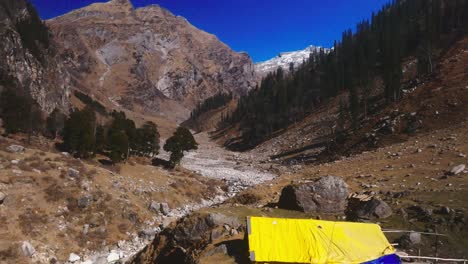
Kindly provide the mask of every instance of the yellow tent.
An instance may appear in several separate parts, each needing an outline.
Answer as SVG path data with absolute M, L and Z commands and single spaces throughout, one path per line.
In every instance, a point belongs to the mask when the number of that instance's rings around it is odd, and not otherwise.
M 311 263 L 329 264 L 346 263 L 362 263 L 378 259 L 383 256 L 395 253 L 395 251 L 382 232 L 380 226 L 373 224 L 342 222 L 323 221 L 307 219 L 289 219 L 254 217 L 247 217 L 249 250 L 251 260 L 255 262 Z

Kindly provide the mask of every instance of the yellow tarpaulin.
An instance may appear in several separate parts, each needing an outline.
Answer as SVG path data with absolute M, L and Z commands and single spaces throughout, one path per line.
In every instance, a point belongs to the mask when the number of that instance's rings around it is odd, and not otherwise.
M 352 263 L 361 263 L 377 259 L 385 255 L 391 254 L 395 252 L 394 248 L 390 244 L 382 232 L 380 226 L 373 224 L 342 222 L 336 222 L 305 219 L 289 219 L 254 217 L 247 218 L 249 248 L 251 260 L 257 262 L 309 263 L 325 264 Z

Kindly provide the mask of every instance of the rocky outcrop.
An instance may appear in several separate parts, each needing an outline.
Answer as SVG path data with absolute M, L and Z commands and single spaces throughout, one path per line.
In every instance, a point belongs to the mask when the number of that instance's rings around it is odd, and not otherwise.
M 291 210 L 295 210 L 305 212 L 332 213 L 336 213 L 343 212 L 346 207 L 346 199 L 348 195 L 348 186 L 341 177 L 333 176 L 325 176 L 314 182 L 308 183 L 288 185 L 282 191 L 278 204 L 279 208 Z
M 70 85 L 70 79 L 60 59 L 55 52 L 57 45 L 54 39 L 50 36 L 47 27 L 45 27 L 32 6 L 26 0 L 2 0 L 0 4 L 0 35 L 2 42 L 0 49 L 0 87 L 7 88 L 30 96 L 37 101 L 40 106 L 45 112 L 50 113 L 56 108 L 66 111 L 68 110 L 68 101 Z
M 157 235 L 153 242 L 146 247 L 129 261 L 129 263 L 178 263 L 185 264 L 198 263 L 197 258 L 204 249 L 214 240 L 213 233 L 219 233 L 221 235 L 227 232 L 231 234 L 236 233 L 238 229 L 244 228 L 236 217 L 230 217 L 226 215 L 218 213 L 209 214 L 203 213 L 196 213 L 181 219 L 176 223 L 165 229 L 161 233 Z
M 244 53 L 236 53 L 212 35 L 195 28 L 185 19 L 175 15 L 157 5 L 134 9 L 129 0 L 114 0 L 106 3 L 96 3 L 84 8 L 76 10 L 63 16 L 47 21 L 56 38 L 61 42 L 60 53 L 74 79 L 85 92 L 91 93 L 101 101 L 114 107 L 121 107 L 147 113 L 161 113 L 173 119 L 185 120 L 192 108 L 201 101 L 219 92 L 231 92 L 242 95 L 254 85 L 254 68 L 250 57 Z

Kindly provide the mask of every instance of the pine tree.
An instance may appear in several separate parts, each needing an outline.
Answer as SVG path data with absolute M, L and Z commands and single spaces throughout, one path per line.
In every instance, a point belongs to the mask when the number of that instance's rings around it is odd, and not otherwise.
M 113 161 L 111 162 L 117 163 L 122 161 L 128 159 L 129 147 L 129 140 L 127 136 L 124 132 L 124 131 L 119 130 L 121 131 L 114 131 L 110 134 L 109 139 L 109 147 L 110 151 L 109 158 Z
M 178 127 L 176 131 L 174 132 L 173 136 L 169 138 L 166 142 L 164 146 L 165 151 L 171 152 L 171 161 L 174 165 L 179 164 L 183 156 L 185 151 L 194 150 L 198 148 L 198 145 L 193 136 L 189 130 L 183 127 Z
M 72 112 L 69 118 L 65 121 L 65 125 L 63 131 L 63 145 L 66 150 L 75 155 L 82 158 L 87 158 L 93 155 L 95 150 L 95 146 L 96 140 L 95 135 L 96 121 L 96 117 L 94 112 L 91 108 L 87 107 L 82 110 Z
M 138 128 L 136 132 L 137 136 L 134 149 L 137 155 L 146 156 L 150 157 L 159 153 L 159 147 L 160 149 L 159 142 L 160 136 L 156 125 L 152 122 L 147 122 L 140 128 Z

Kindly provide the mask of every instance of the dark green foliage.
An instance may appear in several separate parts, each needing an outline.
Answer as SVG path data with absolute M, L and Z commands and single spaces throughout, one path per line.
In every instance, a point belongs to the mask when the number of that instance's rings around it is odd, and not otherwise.
M 128 139 L 128 140 L 131 144 L 136 141 L 137 134 L 136 133 L 136 127 L 134 121 L 126 118 L 126 116 L 124 112 L 120 112 L 114 111 L 110 114 L 113 118 L 113 120 L 110 125 L 108 131 L 108 136 L 118 131 L 125 133 Z
M 183 127 L 178 127 L 176 131 L 174 132 L 173 136 L 169 138 L 166 142 L 164 146 L 165 151 L 171 152 L 171 162 L 178 165 L 183 157 L 183 152 L 186 151 L 197 149 L 198 145 L 193 136 L 189 130 Z
M 329 53 L 322 51 L 312 56 L 301 65 L 293 70 L 291 74 L 285 75 L 281 69 L 266 76 L 259 87 L 239 99 L 237 109 L 227 117 L 223 116 L 219 126 L 223 128 L 238 123 L 242 129 L 242 142 L 240 148 L 251 147 L 270 137 L 277 131 L 303 118 L 325 99 L 335 96 L 342 91 L 349 91 L 349 108 L 354 127 L 358 125 L 362 117 L 367 117 L 368 105 L 371 94 L 375 94 L 373 82 L 378 75 L 384 82 L 384 96 L 388 102 L 401 100 L 402 64 L 403 58 L 416 55 L 419 61 L 421 75 L 434 71 L 434 50 L 445 48 L 467 33 L 468 9 L 468 0 L 416 0 L 406 1 L 398 0 L 384 6 L 380 12 L 373 14 L 371 19 L 359 23 L 355 31 L 346 30 L 343 34 L 340 42 L 335 42 L 333 50 Z
M 62 132 L 65 124 L 66 116 L 61 112 L 57 109 L 53 109 L 55 110 L 47 117 L 46 122 L 46 134 L 53 139 L 54 139 L 59 136 Z
M 110 152 L 109 157 L 116 163 L 128 158 L 128 155 L 146 156 L 151 157 L 158 154 L 160 146 L 159 145 L 159 138 L 160 136 L 156 124 L 147 121 L 142 127 L 137 129 L 133 120 L 127 118 L 124 112 L 117 112 L 115 111 L 110 114 L 114 118 L 108 128 L 98 127 L 96 135 L 98 140 L 97 143 L 98 150 L 104 152 L 107 148 Z
M 29 17 L 22 18 L 17 20 L 15 26 L 17 31 L 20 35 L 23 46 L 29 50 L 39 61 L 43 61 L 43 57 L 41 49 L 47 49 L 49 46 L 49 31 L 46 25 L 43 23 L 34 7 L 28 2 L 26 5 Z
M 95 150 L 96 144 L 95 132 L 96 124 L 96 117 L 94 112 L 91 108 L 87 107 L 85 109 L 77 111 L 73 111 L 70 116 L 65 122 L 63 133 L 63 147 L 69 152 L 78 157 L 87 158 L 93 155 Z
M 160 136 L 156 125 L 152 122 L 147 122 L 141 127 L 136 130 L 136 138 L 132 145 L 132 153 L 141 156 L 153 156 L 158 154 L 160 149 L 159 142 Z
M 42 129 L 43 122 L 41 110 L 35 101 L 29 95 L 22 95 L 13 91 L 10 89 L 4 89 L 0 97 L 0 106 L 1 116 L 6 133 L 16 133 L 21 132 L 31 134 L 36 132 L 40 132 Z
M 231 101 L 233 97 L 231 93 L 227 94 L 223 93 L 220 93 L 208 98 L 198 105 L 191 113 L 191 119 L 195 119 L 201 115 L 202 114 L 214 109 L 217 109 L 225 105 Z
M 98 152 L 103 153 L 106 148 L 107 144 L 107 140 L 106 133 L 104 126 L 100 125 L 98 125 L 96 129 L 96 152 Z
M 85 94 L 78 91 L 75 91 L 74 94 L 77 98 L 95 111 L 105 116 L 106 114 L 107 116 L 107 112 L 104 106 L 100 103 L 94 100 L 89 96 Z
M 124 131 L 114 131 L 110 134 L 109 139 L 109 145 L 110 149 L 109 158 L 113 161 L 111 162 L 117 163 L 127 159 L 129 154 L 129 140 L 127 136 Z

